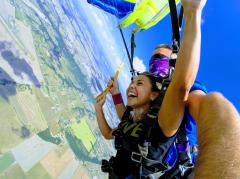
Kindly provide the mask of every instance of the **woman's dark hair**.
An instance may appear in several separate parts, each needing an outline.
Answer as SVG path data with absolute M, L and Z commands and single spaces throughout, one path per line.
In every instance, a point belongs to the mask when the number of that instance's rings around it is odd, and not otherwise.
M 157 77 L 152 74 L 153 73 L 147 72 L 143 72 L 138 74 L 139 75 L 143 75 L 149 78 L 150 81 L 152 85 L 152 91 L 160 92 L 160 90 L 158 84 L 160 85 L 162 82 L 162 78 L 161 77 Z

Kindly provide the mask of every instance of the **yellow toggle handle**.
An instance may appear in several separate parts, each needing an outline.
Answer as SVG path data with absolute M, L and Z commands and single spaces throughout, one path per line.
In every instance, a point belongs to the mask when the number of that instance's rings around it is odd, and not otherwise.
M 121 63 L 118 67 L 118 68 L 115 74 L 115 79 L 117 79 L 120 71 L 123 67 L 124 65 L 124 63 Z M 105 90 L 96 97 L 96 98 L 100 96 L 101 95 L 107 95 L 111 88 L 109 85 L 106 89 L 105 87 Z

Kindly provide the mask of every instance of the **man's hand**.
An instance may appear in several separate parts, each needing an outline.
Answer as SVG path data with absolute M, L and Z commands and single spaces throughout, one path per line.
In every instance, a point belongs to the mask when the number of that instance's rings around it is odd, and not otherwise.
M 120 92 L 119 89 L 117 79 L 115 77 L 111 77 L 111 79 L 109 81 L 107 86 L 110 87 L 110 92 L 112 95 L 117 94 Z

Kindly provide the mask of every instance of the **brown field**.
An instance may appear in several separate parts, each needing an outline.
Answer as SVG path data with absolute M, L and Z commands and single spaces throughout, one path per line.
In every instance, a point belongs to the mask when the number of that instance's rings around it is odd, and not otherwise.
M 42 165 L 52 178 L 56 178 L 61 174 L 64 169 L 68 164 L 70 161 L 74 159 L 74 155 L 70 149 L 68 149 L 61 155 L 59 155 L 59 152 L 55 150 L 51 152 L 48 153 L 40 163 L 42 164 Z
M 73 179 L 90 179 L 91 178 L 88 173 L 87 169 L 83 168 L 83 166 L 79 166 L 75 172 L 72 178 Z

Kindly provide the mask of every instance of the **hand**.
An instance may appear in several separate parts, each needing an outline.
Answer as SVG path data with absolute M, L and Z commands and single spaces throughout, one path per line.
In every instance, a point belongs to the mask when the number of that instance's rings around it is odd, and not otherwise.
M 205 5 L 207 0 L 182 0 L 182 4 L 184 9 L 184 12 L 190 12 L 199 11 L 199 10 L 201 11 Z
M 96 98 L 95 109 L 97 110 L 102 109 L 102 107 L 104 104 L 106 100 L 106 96 L 103 94 L 101 95 Z
M 109 81 L 107 86 L 110 87 L 110 92 L 112 95 L 117 94 L 119 93 L 119 89 L 117 79 L 115 77 L 111 77 L 111 79 Z

